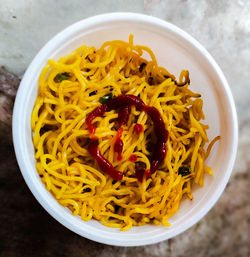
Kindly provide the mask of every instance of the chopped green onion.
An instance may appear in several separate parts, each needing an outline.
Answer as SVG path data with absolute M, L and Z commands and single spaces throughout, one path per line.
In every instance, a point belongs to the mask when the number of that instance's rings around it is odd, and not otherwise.
M 149 85 L 153 85 L 153 82 L 154 78 L 150 76 L 148 79 L 148 83 Z
M 178 174 L 182 176 L 186 176 L 190 174 L 191 173 L 191 169 L 190 166 L 183 166 L 179 168 L 178 173 Z
M 72 77 L 68 74 L 70 73 L 65 72 L 63 73 L 57 74 L 55 78 L 58 82 L 62 82 L 63 80 L 67 80 Z
M 112 93 L 109 93 L 105 95 L 99 99 L 99 102 L 102 104 L 104 104 L 108 101 L 112 99 L 113 95 Z

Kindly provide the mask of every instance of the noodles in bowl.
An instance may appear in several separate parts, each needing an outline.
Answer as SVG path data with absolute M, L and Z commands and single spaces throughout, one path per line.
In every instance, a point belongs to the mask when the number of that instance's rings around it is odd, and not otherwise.
M 200 94 L 192 92 L 189 88 L 190 81 L 188 71 L 182 70 L 179 81 L 163 67 L 158 66 L 155 56 L 149 48 L 133 44 L 133 36 L 131 35 L 128 43 L 117 40 L 106 42 L 99 49 L 83 46 L 58 61 L 50 60 L 41 73 L 39 80 L 39 91 L 32 114 L 31 125 L 33 132 L 33 141 L 35 149 L 36 167 L 43 182 L 60 204 L 69 208 L 74 215 L 80 215 L 83 221 L 94 219 L 101 221 L 105 226 L 116 227 L 126 231 L 133 226 L 152 224 L 169 226 L 168 219 L 178 211 L 181 199 L 185 196 L 192 199 L 192 183 L 203 186 L 205 173 L 212 174 L 212 169 L 204 164 L 213 144 L 220 138 L 214 138 L 205 151 L 205 144 L 209 142 L 206 132 L 208 126 L 199 122 L 205 118 L 202 109 L 203 102 Z M 145 52 L 149 54 L 151 61 L 143 57 Z

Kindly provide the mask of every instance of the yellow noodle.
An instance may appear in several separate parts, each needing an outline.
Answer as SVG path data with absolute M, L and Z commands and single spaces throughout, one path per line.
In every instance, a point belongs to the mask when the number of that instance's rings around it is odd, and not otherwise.
M 215 137 L 209 144 L 205 155 L 205 159 L 208 157 L 214 144 L 216 143 L 216 141 L 220 140 L 221 137 L 219 136 Z
M 213 139 L 205 151 L 204 147 L 208 140 L 206 131 L 209 127 L 199 122 L 205 118 L 202 108 L 203 102 L 200 98 L 200 94 L 192 92 L 189 88 L 189 74 L 187 70 L 181 71 L 178 83 L 174 75 L 170 74 L 165 68 L 158 66 L 156 58 L 152 50 L 146 46 L 134 45 L 132 34 L 127 42 L 117 40 L 105 42 L 100 48 L 82 46 L 67 56 L 57 60 L 49 60 L 47 65 L 43 69 L 39 78 L 39 93 L 34 106 L 31 118 L 31 124 L 37 169 L 42 181 L 60 204 L 70 209 L 74 215 L 80 215 L 83 221 L 94 219 L 98 220 L 106 226 L 118 228 L 124 232 L 134 226 L 149 224 L 170 226 L 168 219 L 178 211 L 183 195 L 193 200 L 192 189 L 192 184 L 196 183 L 203 186 L 205 173 L 212 175 L 212 169 L 205 164 L 205 160 L 210 153 L 212 146 L 220 137 Z M 117 156 L 114 152 L 114 144 L 118 128 L 117 119 L 118 115 L 116 111 L 107 112 L 101 117 L 97 117 L 93 122 L 97 129 L 95 134 L 99 141 L 99 148 L 104 157 L 113 164 L 114 168 L 124 173 L 122 181 L 115 181 L 109 176 L 101 171 L 92 156 L 88 153 L 89 133 L 85 120 L 88 114 L 100 105 L 99 99 L 108 94 L 115 96 L 122 94 L 132 94 L 141 98 L 145 104 L 153 106 L 159 110 L 169 134 L 167 142 L 167 153 L 164 161 L 159 168 L 149 179 L 143 178 L 142 182 L 138 181 L 135 175 L 136 164 L 150 170 L 151 144 L 155 142 L 156 138 L 151 120 L 145 112 L 140 112 L 132 105 L 128 122 L 123 128 L 122 138 L 124 146 L 121 161 L 117 161 Z M 136 123 L 142 124 L 144 131 L 139 136 L 133 131 Z M 131 154 L 137 155 L 136 163 L 131 162 L 129 158 Z M 190 173 L 182 173 L 183 168 L 190 169 Z

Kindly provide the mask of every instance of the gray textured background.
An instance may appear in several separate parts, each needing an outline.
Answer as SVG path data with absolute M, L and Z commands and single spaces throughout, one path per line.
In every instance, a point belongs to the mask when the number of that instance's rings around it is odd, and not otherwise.
M 250 1 L 246 0 L 174 0 L 157 0 L 135 1 L 110 0 L 106 1 L 76 0 L 36 0 L 0 0 L 0 143 L 0 197 L 1 201 L 0 224 L 0 257 L 21 256 L 25 257 L 36 256 L 69 256 L 73 257 L 88 256 L 118 257 L 136 256 L 141 257 L 162 256 L 177 257 L 244 256 L 250 256 L 249 240 L 250 222 L 249 180 L 250 162 L 250 74 Z M 237 108 L 239 121 L 239 149 L 233 173 L 224 193 L 213 209 L 197 224 L 187 231 L 173 239 L 149 246 L 127 248 L 107 246 L 83 238 L 66 229 L 52 218 L 36 201 L 25 184 L 15 160 L 11 136 L 11 123 L 12 109 L 16 91 L 21 77 L 29 63 L 40 48 L 55 34 L 67 26 L 79 20 L 92 15 L 114 11 L 128 11 L 144 13 L 156 16 L 171 22 L 188 32 L 204 45 L 220 65 L 227 78 L 234 96 Z

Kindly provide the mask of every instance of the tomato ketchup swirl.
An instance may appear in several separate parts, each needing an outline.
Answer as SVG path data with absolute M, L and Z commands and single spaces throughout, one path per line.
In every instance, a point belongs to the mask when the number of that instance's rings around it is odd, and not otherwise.
M 142 133 L 143 131 L 144 130 L 142 125 L 137 123 L 136 125 L 135 123 L 134 130 L 138 135 Z
M 120 95 L 110 100 L 104 104 L 96 108 L 88 115 L 86 119 L 86 123 L 88 127 L 89 132 L 92 136 L 95 132 L 95 126 L 91 123 L 95 118 L 103 116 L 106 111 L 118 110 L 118 121 L 120 125 L 125 125 L 128 120 L 130 112 L 130 107 L 135 106 L 138 111 L 142 111 L 146 112 L 151 119 L 154 125 L 154 129 L 157 139 L 152 156 L 150 164 L 150 170 L 144 170 L 140 167 L 136 172 L 136 176 L 140 182 L 144 176 L 147 178 L 157 170 L 164 160 L 167 151 L 166 142 L 168 138 L 168 131 L 166 130 L 164 122 L 159 111 L 155 107 L 147 106 L 139 97 L 132 95 Z M 101 170 L 109 175 L 116 180 L 122 180 L 122 173 L 115 170 L 111 163 L 102 156 L 99 150 L 97 141 L 95 141 L 90 144 L 89 151 L 92 156 L 96 159 L 99 166 Z M 115 144 L 115 149 L 121 157 L 121 153 L 123 146 L 123 142 L 119 136 Z
M 89 133 L 92 135 L 95 133 L 96 128 L 92 123 L 92 122 L 96 117 L 100 117 L 104 115 L 104 114 L 107 110 L 107 106 L 104 104 L 102 105 L 101 105 L 97 107 L 91 112 L 89 114 L 86 119 L 86 123 L 88 126 Z
M 117 152 L 118 156 L 117 155 L 117 160 L 120 161 L 122 160 L 122 154 L 123 146 L 123 142 L 121 138 L 122 136 L 123 129 L 124 128 L 120 127 L 117 132 L 116 138 L 114 146 L 114 152 Z
M 110 176 L 115 180 L 122 180 L 123 175 L 122 172 L 115 170 L 115 169 L 111 163 L 101 154 L 99 149 L 98 146 L 98 142 L 96 141 L 92 141 L 89 146 L 88 149 L 89 153 L 95 158 L 99 166 L 102 171 Z

